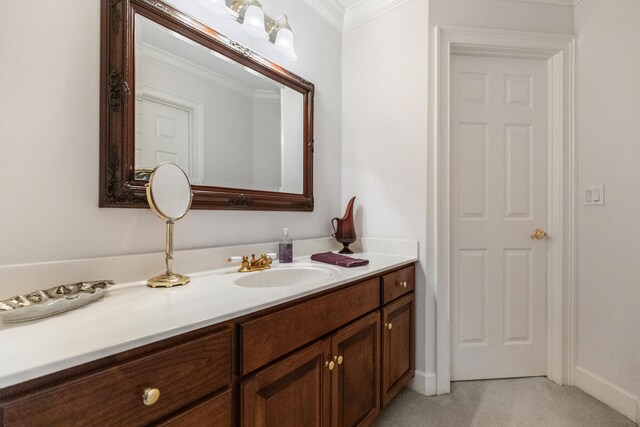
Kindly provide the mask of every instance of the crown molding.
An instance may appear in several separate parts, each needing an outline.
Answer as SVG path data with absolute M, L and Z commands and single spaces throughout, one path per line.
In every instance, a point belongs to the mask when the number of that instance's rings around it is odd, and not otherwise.
M 340 3 L 336 0 L 304 0 L 310 7 L 328 22 L 337 29 L 345 32 L 350 30 L 412 0 L 361 0 L 351 6 L 344 9 Z M 573 7 L 578 4 L 581 0 L 502 0 L 504 1 L 521 2 Z
M 341 31 L 343 30 L 343 27 L 345 11 L 343 7 L 335 0 L 304 0 L 310 7 L 334 27 Z
M 578 4 L 581 0 L 504 0 L 507 1 L 512 1 L 521 2 L 534 3 L 552 5 L 564 6 L 568 6 L 572 7 Z
M 378 16 L 404 4 L 413 0 L 362 0 L 347 8 L 345 12 L 344 23 L 344 31 L 350 30 L 364 23 L 373 19 Z

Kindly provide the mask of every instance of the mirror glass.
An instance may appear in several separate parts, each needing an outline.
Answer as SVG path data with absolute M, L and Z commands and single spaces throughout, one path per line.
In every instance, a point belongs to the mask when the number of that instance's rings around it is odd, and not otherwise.
M 183 217 L 188 211 L 191 205 L 192 197 L 191 185 L 184 171 L 179 167 L 172 163 L 164 163 L 155 168 L 151 174 L 147 188 L 148 199 L 152 208 L 159 217 L 166 221 L 175 221 Z
M 183 169 L 193 185 L 303 194 L 304 136 L 304 95 L 297 91 L 136 13 L 135 18 L 135 167 L 136 179 L 145 180 L 154 167 L 165 162 L 172 162 Z

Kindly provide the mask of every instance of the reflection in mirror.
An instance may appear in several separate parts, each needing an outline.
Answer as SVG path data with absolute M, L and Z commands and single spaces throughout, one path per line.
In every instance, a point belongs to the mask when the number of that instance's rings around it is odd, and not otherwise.
M 190 183 L 184 171 L 176 165 L 171 163 L 163 163 L 154 169 L 150 177 L 150 181 L 147 188 L 148 199 L 151 206 L 159 217 L 166 221 L 175 221 L 182 218 L 188 211 L 191 204 L 192 196 Z
M 136 13 L 135 20 L 135 174 L 140 179 L 157 165 L 166 162 L 175 163 L 184 170 L 192 183 L 196 185 L 303 194 L 304 136 L 304 98 L 302 94 L 146 18 Z

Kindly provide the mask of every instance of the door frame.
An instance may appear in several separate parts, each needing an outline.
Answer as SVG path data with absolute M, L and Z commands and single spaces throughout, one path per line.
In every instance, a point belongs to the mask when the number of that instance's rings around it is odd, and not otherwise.
M 434 177 L 429 186 L 433 196 L 434 255 L 437 319 L 437 394 L 450 393 L 451 365 L 451 309 L 450 286 L 451 282 L 450 243 L 451 237 L 450 214 L 450 77 L 451 55 L 456 54 L 536 59 L 547 60 L 548 86 L 548 212 L 547 225 L 550 238 L 547 250 L 547 377 L 558 384 L 573 384 L 573 373 L 575 365 L 575 207 L 576 203 L 575 90 L 575 37 L 571 35 L 524 32 L 517 31 L 436 26 L 434 37 L 434 153 L 433 157 Z

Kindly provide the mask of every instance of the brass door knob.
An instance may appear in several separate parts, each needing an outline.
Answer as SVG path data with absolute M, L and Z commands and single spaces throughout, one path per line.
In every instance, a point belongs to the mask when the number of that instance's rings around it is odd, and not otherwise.
M 144 390 L 143 397 L 143 403 L 147 406 L 151 406 L 155 404 L 159 399 L 160 395 L 160 391 L 158 389 L 154 388 L 147 388 Z
M 392 329 L 392 323 L 385 323 L 385 325 L 384 326 L 390 330 Z
M 335 362 L 333 361 L 327 362 L 329 361 L 325 362 L 325 367 L 329 367 L 327 368 L 331 371 L 333 370 L 335 366 Z
M 339 356 L 337 359 L 338 366 L 339 364 L 340 366 L 343 362 L 343 356 Z
M 548 237 L 548 235 L 543 228 L 537 228 L 531 236 L 532 239 L 539 240 L 543 239 Z

